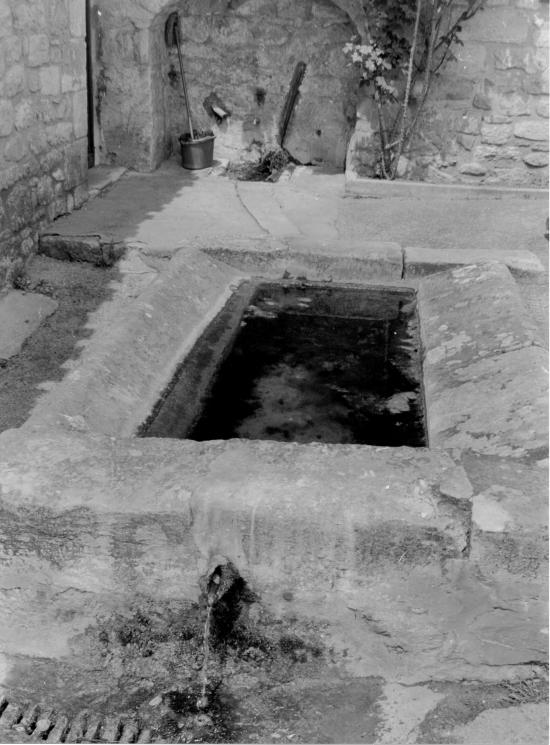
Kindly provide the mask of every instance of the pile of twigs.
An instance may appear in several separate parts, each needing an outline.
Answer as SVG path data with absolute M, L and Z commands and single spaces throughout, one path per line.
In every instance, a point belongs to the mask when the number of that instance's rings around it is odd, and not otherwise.
M 281 148 L 268 151 L 258 162 L 252 163 L 246 163 L 230 164 L 227 171 L 229 176 L 243 181 L 255 181 L 276 182 L 290 161 L 287 151 Z

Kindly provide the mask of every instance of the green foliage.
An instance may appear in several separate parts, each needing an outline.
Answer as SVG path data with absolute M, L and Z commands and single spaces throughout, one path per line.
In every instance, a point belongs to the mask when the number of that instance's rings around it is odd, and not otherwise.
M 372 0 L 367 11 L 370 34 L 370 40 L 361 39 L 357 36 L 349 43 L 345 45 L 344 50 L 354 64 L 360 68 L 363 80 L 377 88 L 381 95 L 390 99 L 395 98 L 396 92 L 391 80 L 406 70 L 406 64 L 410 50 L 410 30 L 414 17 L 415 0 Z
M 373 36 L 377 43 L 384 51 L 384 57 L 393 69 L 403 69 L 406 63 L 410 49 L 410 32 L 415 16 L 415 0 L 373 0 L 369 4 L 370 24 Z
M 362 11 L 362 18 L 358 26 L 359 35 L 344 46 L 344 52 L 350 59 L 351 63 L 360 69 L 362 78 L 370 89 L 377 106 L 380 129 L 380 175 L 386 178 L 394 178 L 403 148 L 409 143 L 428 95 L 434 77 L 447 60 L 453 57 L 453 47 L 461 43 L 462 24 L 483 8 L 484 0 L 364 0 L 359 4 Z M 420 95 L 416 98 L 414 116 L 407 122 L 410 94 L 420 79 Z M 399 104 L 397 117 L 394 115 L 395 103 Z

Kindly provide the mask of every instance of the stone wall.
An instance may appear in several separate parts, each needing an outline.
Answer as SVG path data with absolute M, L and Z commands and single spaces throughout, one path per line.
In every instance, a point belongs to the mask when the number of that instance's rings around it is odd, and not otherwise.
M 461 36 L 464 45 L 454 48 L 456 59 L 447 64 L 432 90 L 415 139 L 400 166 L 399 176 L 406 178 L 434 182 L 459 182 L 506 186 L 545 187 L 548 182 L 548 0 L 487 0 L 485 9 L 465 24 Z M 358 175 L 373 176 L 373 141 L 376 121 L 370 100 L 365 95 L 359 107 L 359 120 L 348 157 L 348 166 Z
M 176 50 L 168 48 L 165 41 L 165 22 L 172 10 L 181 13 L 182 51 L 196 128 L 212 129 L 216 135 L 216 156 L 235 160 L 254 159 L 277 144 L 277 129 L 296 63 L 304 61 L 308 67 L 300 91 L 300 98 L 286 143 L 291 153 L 301 162 L 326 162 L 343 169 L 348 143 L 355 119 L 356 71 L 349 67 L 341 49 L 354 32 L 349 16 L 332 0 L 211 0 L 181 0 L 175 3 L 158 0 L 118 1 L 98 0 L 100 53 L 97 63 L 105 72 L 106 90 L 99 109 L 104 161 L 146 170 L 154 168 L 177 144 L 177 137 L 188 129 Z M 231 115 L 221 123 L 207 113 L 203 101 L 214 94 Z
M 187 70 L 196 126 L 212 128 L 217 136 L 216 155 L 234 160 L 256 158 L 276 144 L 280 118 L 292 74 L 300 60 L 308 65 L 285 146 L 299 161 L 343 166 L 348 140 L 347 165 L 351 174 L 372 175 L 373 117 L 367 97 L 360 101 L 356 131 L 352 134 L 357 102 L 357 72 L 347 66 L 341 47 L 354 34 L 349 0 L 122 0 L 96 0 L 92 4 L 93 89 L 95 102 L 97 160 L 151 171 L 169 154 L 186 126 L 177 55 L 165 45 L 164 26 L 169 13 L 179 11 L 182 19 L 184 65 Z M 0 0 L 0 284 L 33 250 L 40 227 L 80 204 L 86 196 L 87 134 L 85 0 Z M 548 0 L 487 0 L 487 8 L 463 27 L 463 43 L 435 85 L 417 136 L 400 167 L 401 178 L 518 186 L 545 186 L 548 178 Z M 231 116 L 220 123 L 205 111 L 204 103 L 213 94 Z
M 94 41 L 93 75 L 95 92 L 98 141 L 97 157 L 101 163 L 126 166 L 143 171 L 153 170 L 162 160 L 165 153 L 162 145 L 157 144 L 157 121 L 164 122 L 163 104 L 154 100 L 153 63 L 154 56 L 152 24 L 159 7 L 166 3 L 161 0 L 97 0 L 93 3 L 92 18 Z
M 234 160 L 253 159 L 276 144 L 279 119 L 295 64 L 303 60 L 308 66 L 286 146 L 301 162 L 323 162 L 342 167 L 348 140 L 347 166 L 351 174 L 373 176 L 373 149 L 376 126 L 371 101 L 360 91 L 359 120 L 352 136 L 357 101 L 355 72 L 347 67 L 341 47 L 353 34 L 353 4 L 346 0 L 214 0 L 96 0 L 100 11 L 97 73 L 101 80 L 100 118 L 103 162 L 120 164 L 144 170 L 154 169 L 177 145 L 177 136 L 187 129 L 177 55 L 165 44 L 164 25 L 170 12 L 178 10 L 182 19 L 182 49 L 196 127 L 212 129 L 216 135 L 216 155 Z M 448 64 L 434 86 L 416 137 L 401 164 L 399 176 L 410 179 L 541 187 L 547 183 L 548 49 L 548 0 L 487 0 L 485 9 L 463 27 L 463 46 L 455 48 L 456 60 Z M 209 98 L 231 114 L 222 123 L 207 115 L 203 103 Z
M 85 40 L 85 0 L 0 0 L 0 287 L 34 249 L 40 227 L 82 202 L 86 195 L 87 155 L 86 53 Z
M 200 127 L 212 129 L 216 135 L 216 155 L 233 161 L 256 160 L 279 144 L 279 125 L 296 64 L 303 62 L 306 66 L 297 104 L 284 144 L 293 157 L 303 163 L 324 163 L 343 171 L 348 143 L 355 122 L 358 75 L 348 64 L 341 48 L 354 32 L 347 15 L 329 0 L 304 0 L 298 3 L 287 0 L 248 0 L 238 6 L 233 2 L 227 13 L 205 14 L 197 2 L 182 19 L 182 49 L 194 115 Z M 172 82 L 164 87 L 168 131 L 174 135 L 188 131 L 180 82 L 177 54 L 174 48 L 164 59 L 162 80 Z M 215 116 L 208 115 L 203 103 L 208 100 L 217 102 L 231 115 L 218 125 Z

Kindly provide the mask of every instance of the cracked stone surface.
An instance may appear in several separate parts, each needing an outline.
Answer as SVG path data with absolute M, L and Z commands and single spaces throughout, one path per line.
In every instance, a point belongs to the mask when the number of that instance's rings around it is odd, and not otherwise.
M 342 656 L 341 664 L 352 675 L 376 674 L 411 683 L 435 677 L 454 679 L 473 673 L 490 678 L 508 666 L 528 666 L 545 655 L 544 614 L 538 577 L 516 583 L 514 603 L 505 594 L 510 584 L 485 578 L 467 558 L 470 499 L 442 498 L 438 484 L 451 474 L 465 496 L 469 491 L 467 479 L 445 453 L 421 449 L 291 445 L 237 441 L 205 443 L 163 440 L 115 440 L 106 436 L 47 432 L 8 431 L 1 436 L 4 459 L 0 474 L 3 501 L 4 569 L 3 635 L 4 648 L 12 654 L 37 655 L 64 655 L 73 647 L 72 637 L 94 620 L 99 608 L 111 608 L 140 593 L 159 599 L 181 595 L 196 596 L 199 578 L 213 555 L 229 556 L 253 587 L 262 588 L 262 603 L 325 623 L 327 643 Z M 282 589 L 296 597 L 293 604 L 281 600 Z
M 170 273 L 157 274 L 134 253 L 132 263 L 125 262 L 126 275 L 131 278 L 132 272 L 143 272 L 142 291 L 124 303 L 115 303 L 99 311 L 92 321 L 95 332 L 91 340 L 87 342 L 78 359 L 67 363 L 68 373 L 60 384 L 44 394 L 33 409 L 28 423 L 55 424 L 77 422 L 78 427 L 117 435 L 130 434 L 145 420 L 182 359 L 209 321 L 221 309 L 240 281 L 242 274 L 226 266 L 220 265 L 200 253 L 179 255 L 170 263 Z
M 0 327 L 0 360 L 5 360 L 17 354 L 26 340 L 40 325 L 50 315 L 55 312 L 58 305 L 56 301 L 42 294 L 15 290 L 11 290 L 0 295 L 0 316 L 2 320 Z
M 287 239 L 284 245 L 262 247 L 259 251 L 255 243 L 252 247 L 247 241 L 238 246 L 211 247 L 204 249 L 207 254 L 241 270 L 254 274 L 276 278 L 285 276 L 304 277 L 314 281 L 330 279 L 335 282 L 377 282 L 400 281 L 402 274 L 402 252 L 399 246 L 388 242 L 352 244 L 335 241 L 327 245 L 320 245 L 309 239 Z
M 207 174 L 188 175 L 173 162 L 151 175 L 127 174 L 103 197 L 55 224 L 61 236 L 93 236 L 132 247 L 120 264 L 124 279 L 114 298 L 90 318 L 91 335 L 59 384 L 50 383 L 25 426 L 0 435 L 0 499 L 2 543 L 0 585 L 0 691 L 19 694 L 15 707 L 28 702 L 81 705 L 83 695 L 99 702 L 95 723 L 138 692 L 146 703 L 165 688 L 141 690 L 143 678 L 179 656 L 173 639 L 163 631 L 131 669 L 124 667 L 134 648 L 113 634 L 113 619 L 161 624 L 180 603 L 198 613 L 201 578 L 221 556 L 230 558 L 260 599 L 251 619 L 267 612 L 288 630 L 304 622 L 322 650 L 323 680 L 311 679 L 312 661 L 286 664 L 295 676 L 267 694 L 248 656 L 227 674 L 232 693 L 263 712 L 267 741 L 301 741 L 293 711 L 314 719 L 320 731 L 373 743 L 438 742 L 518 742 L 521 731 L 536 745 L 546 742 L 543 708 L 547 654 L 547 433 L 543 338 L 523 307 L 534 285 L 524 277 L 519 286 L 503 264 L 487 263 L 414 278 L 422 316 L 430 449 L 290 445 L 236 441 L 200 443 L 131 437 L 182 357 L 235 286 L 254 272 L 305 274 L 310 279 L 401 281 L 404 245 L 417 243 L 464 260 L 468 249 L 480 248 L 512 265 L 515 246 L 532 247 L 541 259 L 537 221 L 546 208 L 542 200 L 427 200 L 418 196 L 364 199 L 344 194 L 344 182 L 299 169 L 286 183 L 242 187 Z M 164 671 L 153 683 L 168 689 L 174 682 Z M 282 700 L 287 708 L 285 723 L 272 718 Z M 0 721 L 0 739 L 8 743 L 13 732 Z M 186 671 L 196 681 L 199 665 Z
M 464 743 L 476 743 L 476 745 L 492 745 L 496 742 L 506 745 L 524 745 L 527 732 L 530 741 L 535 743 L 542 742 L 548 737 L 548 706 L 542 702 L 537 704 L 524 704 L 514 708 L 495 711 L 484 711 L 472 722 L 453 729 L 450 734 L 455 742 Z
M 508 271 L 502 264 L 491 263 L 464 267 L 428 277 L 420 284 L 419 301 L 425 350 L 424 373 L 429 435 L 432 446 L 465 450 L 496 456 L 529 457 L 534 453 L 539 459 L 546 450 L 548 426 L 545 403 L 547 395 L 546 352 L 540 348 L 537 330 L 525 314 L 516 285 Z
M 461 250 L 459 254 L 450 252 L 444 249 L 405 246 L 404 250 L 405 262 L 405 277 L 424 276 L 452 268 L 460 264 L 476 264 L 495 260 L 495 251 L 491 249 L 483 249 L 474 248 Z M 517 274 L 538 274 L 544 272 L 542 264 L 537 257 L 529 251 L 516 251 L 500 251 L 498 257 L 500 261 Z

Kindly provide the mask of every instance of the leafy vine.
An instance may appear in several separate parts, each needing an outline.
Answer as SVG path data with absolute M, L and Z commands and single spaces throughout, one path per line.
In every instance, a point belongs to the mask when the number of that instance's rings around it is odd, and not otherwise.
M 453 48 L 462 44 L 460 36 L 463 24 L 483 8 L 485 0 L 344 0 L 343 5 L 357 28 L 359 35 L 344 46 L 344 51 L 351 63 L 360 69 L 362 79 L 370 91 L 376 107 L 379 126 L 379 146 L 378 171 L 381 178 L 392 179 L 396 177 L 399 160 L 412 139 L 435 77 L 447 61 L 454 58 Z M 412 116 L 409 107 L 413 90 L 415 93 L 415 106 Z

